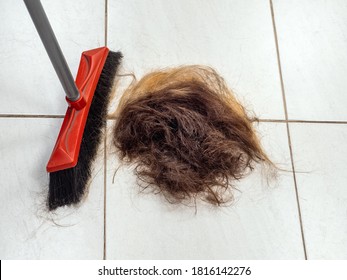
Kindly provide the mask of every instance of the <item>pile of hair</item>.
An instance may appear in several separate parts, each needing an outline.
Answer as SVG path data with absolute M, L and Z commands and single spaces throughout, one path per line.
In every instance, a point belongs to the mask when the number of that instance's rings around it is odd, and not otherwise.
M 252 126 L 253 119 L 248 116 L 244 108 L 237 100 L 222 78 L 212 68 L 201 66 L 186 66 L 149 73 L 138 82 L 133 83 L 124 93 L 120 101 L 116 114 L 116 123 L 113 134 L 113 142 L 117 149 L 122 160 L 135 164 L 135 172 L 139 179 L 156 192 L 163 193 L 170 202 L 179 202 L 183 200 L 200 198 L 213 204 L 219 205 L 228 201 L 232 198 L 233 180 L 239 180 L 251 171 L 256 163 L 272 164 L 263 150 Z

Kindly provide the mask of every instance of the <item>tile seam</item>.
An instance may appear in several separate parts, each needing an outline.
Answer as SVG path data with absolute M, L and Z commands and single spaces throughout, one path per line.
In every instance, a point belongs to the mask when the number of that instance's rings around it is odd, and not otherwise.
M 106 210 L 107 190 L 106 186 L 107 170 L 107 151 L 106 153 L 107 145 L 107 121 L 105 126 L 104 133 L 104 142 L 103 140 L 104 152 L 103 154 L 104 158 L 104 184 L 103 207 L 103 222 L 104 220 L 103 227 L 103 260 L 106 260 L 106 248 L 107 250 L 106 243 L 107 238 L 106 225 Z
M 320 120 L 305 120 L 295 119 L 291 120 L 291 119 L 286 120 L 276 119 L 258 119 L 258 120 L 254 122 L 267 123 L 296 123 L 301 124 L 299 123 L 310 124 L 329 124 L 346 125 L 347 121 L 342 121 Z M 0 119 L 13 118 L 26 119 L 30 118 L 45 119 L 60 119 L 66 117 L 63 115 L 48 115 L 22 114 L 0 114 Z M 117 118 L 109 116 L 106 120 L 114 120 Z
M 296 200 L 297 204 L 297 208 L 299 219 L 301 235 L 303 248 L 305 260 L 307 260 L 307 252 L 304 232 L 303 225 L 301 209 L 299 196 L 296 176 L 294 160 L 292 145 L 288 118 L 288 114 L 286 98 L 284 85 L 282 69 L 280 55 L 278 39 L 274 10 L 272 0 L 269 0 L 273 30 L 276 49 L 276 54 L 279 74 L 280 78 L 282 98 L 284 109 L 286 127 L 287 133 L 289 150 L 290 154 L 292 170 L 293 177 L 295 190 Z
M 107 145 L 107 119 L 106 121 L 105 128 L 104 133 L 105 131 L 104 138 L 104 187 L 103 206 L 104 204 L 103 211 L 103 222 L 104 220 L 103 227 L 103 260 L 106 260 L 107 256 L 107 237 L 106 226 L 107 221 L 106 217 L 107 205 L 106 206 L 107 196 L 106 180 L 107 174 L 107 155 L 106 151 Z M 104 24 L 105 32 L 105 45 L 107 48 L 108 34 L 108 0 L 105 0 L 104 5 L 105 3 L 105 20 Z

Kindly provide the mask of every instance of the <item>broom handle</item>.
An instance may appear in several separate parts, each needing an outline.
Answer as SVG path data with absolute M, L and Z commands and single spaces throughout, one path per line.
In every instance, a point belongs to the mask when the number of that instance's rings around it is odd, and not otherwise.
M 78 100 L 80 96 L 79 90 L 77 88 L 72 75 L 52 29 L 48 19 L 46 15 L 40 0 L 24 0 L 26 6 L 38 32 L 46 50 L 60 81 L 68 99 L 72 101 Z

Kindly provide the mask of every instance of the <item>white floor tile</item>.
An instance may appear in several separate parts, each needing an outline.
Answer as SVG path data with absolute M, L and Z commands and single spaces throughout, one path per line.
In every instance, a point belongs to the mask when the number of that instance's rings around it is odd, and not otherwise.
M 297 0 L 291 1 L 273 0 L 275 13 L 284 82 L 290 119 L 319 120 L 347 120 L 347 112 L 346 108 L 347 100 L 346 90 L 347 86 L 346 74 L 347 70 L 347 25 L 347 1 L 343 0 L 328 1 L 322 0 Z
M 0 1 L 0 15 L 1 21 L 0 36 L 1 40 L 0 49 L 0 82 L 2 86 L 1 91 L 0 114 L 64 114 L 67 106 L 62 88 L 57 77 L 23 1 Z M 42 3 L 71 70 L 73 76 L 76 75 L 81 54 L 85 50 L 96 48 L 104 45 L 104 33 L 105 5 L 104 1 L 82 0 L 71 1 L 65 0 L 59 1 L 43 0 Z
M 103 159 L 98 159 L 93 174 L 94 179 L 90 187 L 89 196 L 80 208 L 60 209 L 54 214 L 47 213 L 44 206 L 48 183 L 48 176 L 44 170 L 55 141 L 62 119 L 15 119 L 1 118 L 0 123 L 0 164 L 1 176 L 0 201 L 0 259 L 102 259 L 103 251 Z
M 307 249 L 308 259 L 347 259 L 347 172 L 346 174 L 347 165 L 346 157 L 347 153 L 346 138 L 347 140 L 347 125 L 317 124 L 291 124 L 290 127 L 296 170 L 302 172 L 297 174 L 297 181 L 299 192 L 303 223 Z
M 107 165 L 107 228 L 106 251 L 108 259 L 304 259 L 292 172 L 282 172 L 277 181 L 273 181 L 268 185 L 258 169 L 249 177 L 239 182 L 238 186 L 241 190 L 236 201 L 232 206 L 216 208 L 198 203 L 197 214 L 194 208 L 181 205 L 171 205 L 160 195 L 149 193 L 141 193 L 131 167 L 121 167 L 114 176 L 115 171 L 120 164 L 114 155 L 109 151 Z M 285 124 L 260 124 L 260 129 L 264 144 L 270 156 L 280 167 L 290 169 L 290 163 Z M 110 146 L 111 136 L 108 136 L 108 150 L 113 150 Z
M 269 2 L 263 1 L 241 0 L 237 1 L 223 0 L 182 0 L 176 1 L 154 0 L 121 0 L 117 1 L 109 1 L 108 14 L 108 45 L 111 49 L 123 51 L 124 57 L 124 73 L 133 73 L 138 77 L 154 69 L 170 67 L 185 64 L 206 64 L 218 70 L 230 86 L 245 103 L 250 110 L 254 110 L 260 118 L 268 118 L 283 119 L 284 117 L 273 30 Z

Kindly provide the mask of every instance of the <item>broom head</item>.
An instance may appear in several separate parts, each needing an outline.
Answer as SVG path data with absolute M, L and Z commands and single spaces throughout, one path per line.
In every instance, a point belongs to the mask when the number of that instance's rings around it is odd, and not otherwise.
M 113 52 L 105 47 L 83 52 L 76 80 L 76 84 L 81 94 L 81 98 L 74 102 L 68 101 L 69 105 L 55 146 L 52 154 L 47 166 L 47 171 L 50 172 L 48 199 L 47 205 L 49 210 L 53 210 L 61 206 L 77 204 L 81 201 L 86 192 L 87 185 L 91 176 L 92 164 L 97 152 L 98 146 L 100 145 L 104 127 L 106 123 L 107 111 L 111 91 L 113 83 L 122 55 L 120 52 Z
M 48 172 L 54 172 L 65 169 L 75 167 L 77 163 L 82 139 L 89 111 L 97 85 L 109 51 L 106 47 L 96 49 L 87 51 L 82 53 L 81 59 L 75 83 L 80 92 L 80 99 L 74 102 L 67 100 L 69 104 L 61 129 L 51 156 L 46 168 Z

